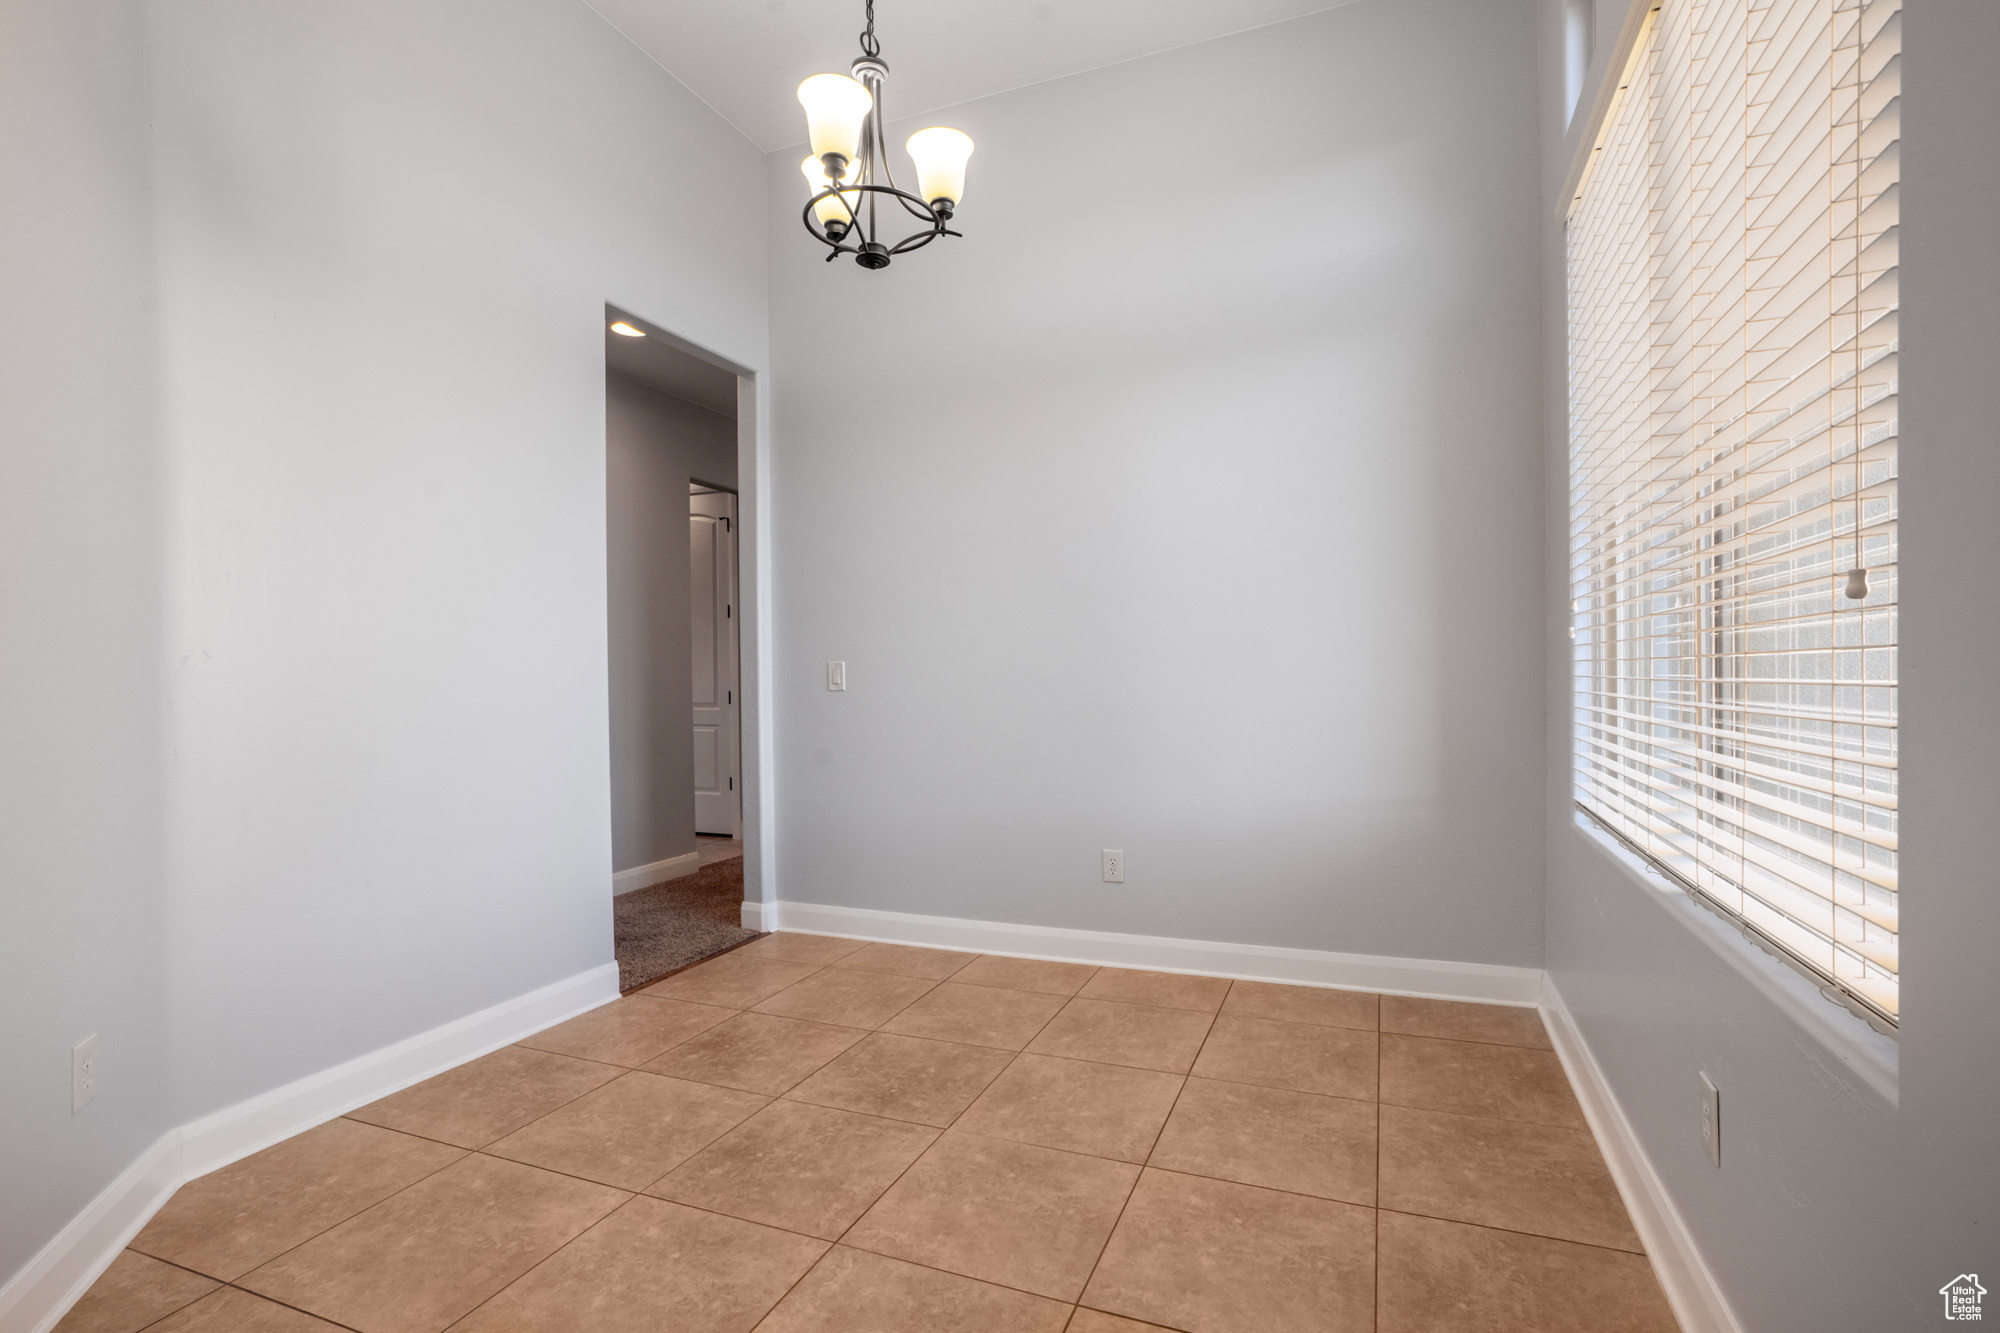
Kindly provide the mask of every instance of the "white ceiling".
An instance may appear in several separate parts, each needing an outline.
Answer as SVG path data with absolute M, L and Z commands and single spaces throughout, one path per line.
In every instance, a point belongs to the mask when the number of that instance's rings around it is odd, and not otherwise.
M 877 0 L 876 32 L 891 72 L 884 97 L 886 113 L 895 119 L 1331 8 L 1353 0 Z M 819 72 L 847 73 L 864 22 L 862 0 L 588 0 L 598 12 L 766 152 L 805 141 L 805 121 L 794 92 L 804 78 Z

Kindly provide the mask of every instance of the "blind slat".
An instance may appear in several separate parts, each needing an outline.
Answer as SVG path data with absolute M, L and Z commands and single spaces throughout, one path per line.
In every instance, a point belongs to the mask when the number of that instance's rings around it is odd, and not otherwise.
M 1901 33 L 1899 0 L 1664 0 L 1652 20 L 1568 222 L 1571 467 L 1570 563 L 1575 671 L 1577 801 L 1712 900 L 1893 1021 L 1898 1008 L 1897 787 L 1898 296 Z M 1844 597 L 1849 570 L 1870 569 L 1867 598 Z

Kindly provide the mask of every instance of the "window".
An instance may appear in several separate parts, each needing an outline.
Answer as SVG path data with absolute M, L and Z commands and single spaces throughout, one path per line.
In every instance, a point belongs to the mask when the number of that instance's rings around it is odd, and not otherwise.
M 1566 119 L 1576 116 L 1594 46 L 1594 21 L 1597 0 L 1564 0 L 1563 14 L 1564 66 L 1564 108 Z
M 1900 0 L 1664 0 L 1642 29 L 1567 220 L 1575 797 L 1582 808 L 1708 905 L 1743 924 L 1879 1023 L 1898 1014 L 1897 747 L 1897 223 Z

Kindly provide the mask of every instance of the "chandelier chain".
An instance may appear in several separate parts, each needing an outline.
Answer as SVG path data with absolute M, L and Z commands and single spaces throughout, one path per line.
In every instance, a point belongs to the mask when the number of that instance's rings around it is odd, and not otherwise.
M 860 38 L 861 49 L 865 55 L 871 58 L 879 58 L 880 52 L 879 42 L 875 35 L 875 20 L 873 0 L 865 0 L 866 27 Z

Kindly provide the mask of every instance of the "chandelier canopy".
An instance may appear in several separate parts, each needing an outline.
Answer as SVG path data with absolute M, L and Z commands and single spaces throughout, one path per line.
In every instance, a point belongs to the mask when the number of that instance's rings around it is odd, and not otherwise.
M 947 226 L 962 199 L 966 162 L 974 148 L 971 139 L 953 128 L 933 127 L 917 131 L 905 143 L 915 168 L 914 193 L 896 185 L 882 137 L 881 88 L 888 73 L 874 30 L 874 0 L 866 0 L 866 27 L 860 38 L 862 54 L 852 62 L 851 75 L 818 74 L 802 82 L 797 95 L 807 114 L 812 154 L 800 164 L 811 194 L 802 215 L 806 230 L 828 248 L 827 260 L 853 253 L 859 266 L 872 270 L 887 267 L 893 256 L 917 249 L 942 236 L 961 236 Z M 920 226 L 894 243 L 884 242 L 883 212 L 889 228 L 897 228 L 897 207 Z

